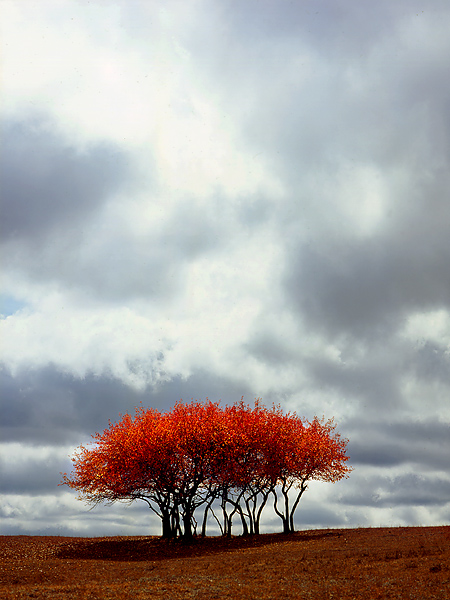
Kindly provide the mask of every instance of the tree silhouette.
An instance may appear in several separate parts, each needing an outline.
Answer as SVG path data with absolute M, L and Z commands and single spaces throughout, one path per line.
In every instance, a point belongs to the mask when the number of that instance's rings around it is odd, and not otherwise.
M 154 409 L 137 408 L 134 417 L 126 414 L 116 423 L 110 423 L 103 433 L 95 433 L 91 445 L 78 447 L 72 459 L 73 465 L 72 474 L 63 473 L 62 483 L 78 491 L 80 499 L 94 505 L 105 502 L 144 500 L 161 519 L 163 538 L 182 537 L 189 541 L 197 532 L 196 511 L 203 506 L 201 535 L 205 535 L 209 513 L 215 518 L 223 535 L 231 536 L 233 517 L 240 518 L 243 534 L 259 534 L 262 512 L 272 494 L 274 511 L 281 518 L 284 532 L 294 532 L 294 513 L 310 480 L 335 482 L 347 476 L 351 470 L 347 465 L 346 448 L 348 441 L 336 433 L 333 421 L 300 419 L 295 413 L 283 414 L 280 407 L 265 408 L 258 398 L 252 407 L 241 400 L 237 404 L 221 407 L 219 403 L 193 401 L 187 404 L 177 402 L 170 412 L 162 413 Z M 216 513 L 218 505 L 222 513 L 220 519 Z

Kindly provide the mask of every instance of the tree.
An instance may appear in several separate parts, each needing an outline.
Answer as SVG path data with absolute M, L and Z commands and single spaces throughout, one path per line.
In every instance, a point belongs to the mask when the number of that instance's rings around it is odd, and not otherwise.
M 347 442 L 336 433 L 333 421 L 322 421 L 316 418 L 308 422 L 291 413 L 284 415 L 280 407 L 265 408 L 258 399 L 252 408 L 241 400 L 238 404 L 221 408 L 219 403 L 194 401 L 188 404 L 177 403 L 170 412 L 164 413 L 151 409 L 137 408 L 134 417 L 125 414 L 118 423 L 110 423 L 103 433 L 96 433 L 90 446 L 82 446 L 74 453 L 72 474 L 63 474 L 62 483 L 79 492 L 79 498 L 95 505 L 104 502 L 143 500 L 161 518 L 163 538 L 183 537 L 187 541 L 197 533 L 196 511 L 203 506 L 202 536 L 206 534 L 208 516 L 211 512 L 225 535 L 231 535 L 233 517 L 238 514 L 244 534 L 259 534 L 261 515 L 270 495 L 274 495 L 274 511 L 282 520 L 284 532 L 294 531 L 294 513 L 309 481 L 315 479 L 333 482 L 348 476 L 346 449 Z M 218 502 L 222 510 L 222 521 L 215 515 L 214 506 Z M 293 490 L 297 490 L 292 507 L 290 503 Z M 279 504 L 278 490 L 283 498 L 283 508 Z
M 279 464 L 282 459 L 279 443 L 279 436 L 282 423 L 289 419 L 289 415 L 283 416 L 280 407 L 273 407 L 269 410 L 257 400 L 253 408 L 244 404 L 242 399 L 240 403 L 226 409 L 230 424 L 228 429 L 231 438 L 228 468 L 222 472 L 222 484 L 224 492 L 222 496 L 222 505 L 226 514 L 226 504 L 231 504 L 233 510 L 228 515 L 226 533 L 231 535 L 231 518 L 237 512 L 240 516 L 244 535 L 258 533 L 261 515 L 271 492 L 277 484 Z
M 316 480 L 334 483 L 347 476 L 352 469 L 346 465 L 347 460 L 346 451 L 348 440 L 344 439 L 335 431 L 336 427 L 333 420 L 324 421 L 315 417 L 312 421 L 305 424 L 295 419 L 290 420 L 285 429 L 279 434 L 282 447 L 278 454 L 283 458 L 279 463 L 278 482 L 283 499 L 284 508 L 280 510 L 278 506 L 278 497 L 275 489 L 271 490 L 274 496 L 274 509 L 276 513 L 282 520 L 284 533 L 294 532 L 294 513 L 304 492 L 307 490 L 309 481 Z M 291 508 L 289 492 L 296 489 L 296 494 Z

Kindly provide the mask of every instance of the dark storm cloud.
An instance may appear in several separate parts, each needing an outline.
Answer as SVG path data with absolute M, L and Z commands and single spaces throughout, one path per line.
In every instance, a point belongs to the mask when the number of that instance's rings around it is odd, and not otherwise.
M 450 385 L 450 357 L 447 346 L 434 342 L 427 342 L 420 347 L 411 359 L 409 366 L 412 372 L 416 375 L 418 379 L 430 382 L 434 381 L 438 381 L 446 385 Z
M 36 458 L 29 458 L 23 461 L 18 461 L 16 456 L 9 457 L 6 445 L 6 453 L 4 446 L 3 451 L 4 457 L 0 457 L 0 475 L 2 494 L 27 494 L 34 495 L 56 494 L 66 490 L 61 487 L 57 487 L 61 480 L 60 472 L 65 472 L 70 469 L 71 463 L 68 457 L 64 457 L 55 448 L 53 455 L 42 459 Z M 17 448 L 13 450 L 17 453 Z
M 342 61 L 345 50 L 337 43 L 335 55 L 314 72 L 298 65 L 299 86 L 289 85 L 279 104 L 265 102 L 253 115 L 266 125 L 259 127 L 249 119 L 253 140 L 277 154 L 275 161 L 283 175 L 298 191 L 279 213 L 286 215 L 292 252 L 288 255 L 286 285 L 288 295 L 308 326 L 331 336 L 348 333 L 369 340 L 391 335 L 410 312 L 450 306 L 450 248 L 448 241 L 450 206 L 448 202 L 450 130 L 449 122 L 450 88 L 445 83 L 446 62 L 427 40 L 420 23 L 404 26 L 413 15 L 412 7 L 401 6 L 386 18 L 389 27 L 398 27 L 397 36 Z M 357 219 L 352 222 L 343 206 L 354 203 L 358 215 L 358 202 L 373 191 L 368 186 L 354 187 L 349 169 L 347 194 L 339 191 L 339 179 L 343 164 L 353 163 L 357 174 L 359 165 L 373 167 L 382 177 L 383 218 L 371 234 L 361 236 Z M 347 11 L 353 41 L 371 28 L 370 19 L 355 28 L 356 22 L 367 7 L 355 9 L 344 2 L 335 8 L 336 14 L 330 21 L 345 27 L 338 14 Z M 437 3 L 432 5 L 437 15 L 444 5 Z M 386 17 L 377 4 L 377 19 Z M 335 194 L 328 190 L 334 181 L 337 185 Z M 379 35 L 384 35 L 383 28 L 375 27 Z M 294 53 L 295 44 L 286 46 Z M 348 192 L 355 196 L 347 199 Z
M 319 241 L 316 246 L 300 247 L 297 257 L 292 259 L 292 270 L 287 278 L 286 288 L 295 305 L 304 314 L 309 325 L 332 335 L 347 333 L 360 337 L 387 335 L 403 324 L 402 320 L 409 312 L 450 307 L 450 246 L 448 242 L 448 228 L 444 232 L 443 222 L 450 222 L 450 207 L 441 215 L 435 214 L 435 229 L 429 226 L 430 215 L 422 214 L 426 225 L 422 226 L 405 216 L 404 228 L 416 228 L 415 235 L 405 234 L 403 239 L 394 233 L 362 241 L 345 238 L 333 242 Z M 440 197 L 438 207 L 449 206 L 445 197 Z
M 309 359 L 304 362 L 312 381 L 313 386 L 318 389 L 331 389 L 338 392 L 340 396 L 349 399 L 357 399 L 364 406 L 368 400 L 377 411 L 382 407 L 392 408 L 401 405 L 402 401 L 398 378 L 399 366 L 395 356 L 389 356 L 388 360 L 373 359 L 367 362 L 362 360 L 355 365 L 345 365 L 345 351 L 341 355 L 343 362 L 338 364 L 324 358 Z
M 132 414 L 140 404 L 163 411 L 169 410 L 179 401 L 189 402 L 193 399 L 205 401 L 207 397 L 212 401 L 219 401 L 223 404 L 232 404 L 245 395 L 245 401 L 252 403 L 255 397 L 246 386 L 203 372 L 197 372 L 188 378 L 177 377 L 141 392 L 136 392 L 120 382 L 109 377 L 88 376 L 81 379 L 62 373 L 52 367 L 39 370 L 22 371 L 14 377 L 5 370 L 0 371 L 2 395 L 0 401 L 1 424 L 0 429 L 0 439 L 4 442 L 0 473 L 2 492 L 7 495 L 33 495 L 58 494 L 68 489 L 64 487 L 57 487 L 61 479 L 60 472 L 70 472 L 71 464 L 66 451 L 61 451 L 62 443 L 65 447 L 72 445 L 74 451 L 78 446 L 92 442 L 91 435 L 108 427 L 109 420 L 118 421 L 124 413 Z M 31 445 L 38 451 L 41 446 L 44 450 L 44 456 L 21 458 L 13 442 Z
M 342 428 L 349 439 L 348 452 L 351 464 L 359 469 L 363 466 L 388 467 L 402 465 L 413 465 L 425 472 L 430 469 L 446 471 L 450 478 L 450 464 L 448 458 L 450 454 L 450 424 L 442 422 L 437 419 L 426 418 L 421 421 L 414 421 L 410 419 L 377 421 L 369 420 L 365 421 L 363 416 L 357 420 L 350 420 L 342 424 Z
M 273 3 L 269 1 L 261 6 L 261 2 L 246 2 L 221 12 L 212 40 L 202 29 L 189 44 L 202 60 L 199 64 L 213 74 L 220 73 L 219 84 L 224 84 L 224 94 L 230 94 L 227 104 L 232 112 L 244 107 L 245 114 L 240 127 L 247 133 L 247 142 L 270 156 L 272 166 L 293 183 L 298 182 L 300 193 L 309 196 L 305 184 L 305 174 L 329 180 L 342 158 L 370 163 L 374 161 L 388 169 L 405 162 L 412 149 L 418 159 L 417 168 L 423 170 L 422 150 L 438 155 L 441 149 L 448 148 L 448 89 L 446 52 L 438 52 L 428 41 L 428 32 L 446 17 L 445 2 L 428 3 L 425 18 L 416 17 L 423 9 L 422 2 L 399 3 L 385 2 L 375 4 L 347 2 Z M 208 60 L 204 60 L 205 51 L 213 42 L 214 52 L 208 52 Z
M 238 7 L 225 4 L 224 10 L 227 18 L 234 26 L 241 36 L 245 36 L 252 40 L 279 37 L 284 39 L 295 38 L 317 46 L 317 51 L 327 58 L 338 48 L 340 52 L 352 54 L 364 52 L 378 38 L 391 34 L 398 16 L 404 14 L 412 14 L 415 9 L 424 5 L 420 0 L 414 0 L 407 6 L 401 3 L 379 2 L 375 5 L 363 2 L 356 4 L 350 0 L 339 0 L 331 2 L 327 0 L 312 0 L 304 2 L 293 2 L 286 0 L 274 3 L 270 0 L 254 0 L 242 3 Z
M 3 442 L 23 442 L 33 444 L 60 445 L 64 443 L 78 445 L 90 441 L 90 435 L 108 428 L 108 420 L 115 421 L 126 412 L 134 414 L 134 409 L 142 403 L 145 407 L 152 407 L 162 411 L 169 410 L 178 400 L 188 402 L 192 399 L 220 401 L 225 404 L 232 404 L 245 395 L 246 401 L 252 402 L 255 397 L 245 384 L 240 385 L 232 379 L 224 379 L 205 372 L 198 372 L 187 378 L 176 377 L 140 392 L 136 391 L 110 376 L 97 377 L 92 375 L 80 378 L 61 372 L 52 366 L 43 369 L 23 370 L 13 377 L 5 368 L 0 370 L 0 387 L 2 391 L 0 402 L 0 437 Z
M 2 216 L 0 230 L 3 240 L 29 238 L 34 239 L 46 235 L 56 227 L 71 229 L 88 213 L 96 209 L 112 194 L 121 188 L 129 175 L 126 156 L 110 144 L 97 144 L 85 151 L 78 151 L 64 140 L 56 131 L 54 124 L 42 117 L 19 121 L 4 120 L 1 127 L 1 145 L 0 180 L 2 200 Z
M 1 425 L 0 429 L 2 442 L 22 442 L 41 445 L 42 444 L 59 445 L 64 443 L 77 445 L 90 440 L 90 435 L 108 426 L 108 419 L 116 420 L 120 413 L 130 411 L 143 400 L 143 396 L 114 378 L 89 376 L 82 379 L 62 372 L 52 367 L 42 369 L 24 370 L 13 377 L 5 368 L 0 371 L 2 394 L 0 400 Z

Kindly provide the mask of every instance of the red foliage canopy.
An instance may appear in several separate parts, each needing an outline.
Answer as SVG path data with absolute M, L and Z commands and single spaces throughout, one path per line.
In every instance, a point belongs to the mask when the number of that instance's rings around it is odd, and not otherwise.
M 203 535 L 209 510 L 213 513 L 223 532 L 230 535 L 232 516 L 237 513 L 241 520 L 244 533 L 258 533 L 260 516 L 270 494 L 274 495 L 274 509 L 283 522 L 284 531 L 293 531 L 293 514 L 309 480 L 335 482 L 347 476 L 351 469 L 347 464 L 346 448 L 348 441 L 336 434 L 334 422 L 315 418 L 309 422 L 292 413 L 283 414 L 279 407 L 265 408 L 258 399 L 252 408 L 241 400 L 237 405 L 223 407 L 208 400 L 204 403 L 196 401 L 187 404 L 177 403 L 170 412 L 164 413 L 151 409 L 137 408 L 134 417 L 125 414 L 118 423 L 111 423 L 103 433 L 96 433 L 90 446 L 81 446 L 74 454 L 72 474 L 63 474 L 62 483 L 78 491 L 81 499 L 94 503 L 143 499 L 162 520 L 164 538 L 181 534 L 188 538 L 193 535 L 194 513 L 199 506 L 205 504 Z M 213 502 L 220 503 L 223 514 L 223 527 L 213 511 Z M 278 508 L 278 490 L 284 497 L 284 510 Z M 289 491 L 298 489 L 291 509 Z

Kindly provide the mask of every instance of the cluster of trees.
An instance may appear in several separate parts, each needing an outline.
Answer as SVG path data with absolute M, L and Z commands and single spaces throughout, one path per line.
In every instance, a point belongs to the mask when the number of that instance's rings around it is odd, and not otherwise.
M 231 535 L 233 517 L 240 520 L 243 534 L 257 534 L 260 530 L 260 520 L 263 509 L 272 497 L 274 511 L 282 521 L 284 533 L 294 532 L 294 513 L 302 496 L 311 480 L 335 482 L 348 475 L 346 448 L 348 441 L 340 437 L 332 420 L 305 420 L 292 413 L 284 414 L 279 407 L 265 408 L 258 399 L 252 407 L 241 400 L 238 404 L 223 407 L 208 400 L 204 402 L 177 403 L 170 412 L 162 413 L 154 409 L 137 408 L 134 416 L 124 415 L 118 423 L 111 423 L 103 433 L 96 433 L 90 446 L 80 446 L 74 456 L 72 474 L 63 474 L 62 482 L 79 492 L 79 498 L 90 503 L 143 500 L 161 518 L 163 538 L 183 537 L 188 539 L 197 534 L 205 535 L 209 515 L 216 520 L 223 535 Z M 202 506 L 201 528 L 195 517 Z

